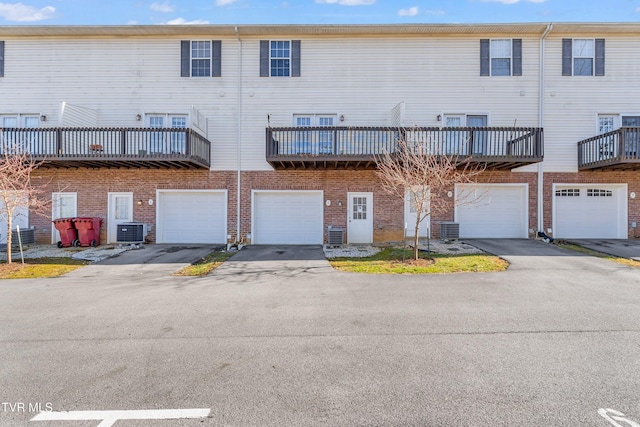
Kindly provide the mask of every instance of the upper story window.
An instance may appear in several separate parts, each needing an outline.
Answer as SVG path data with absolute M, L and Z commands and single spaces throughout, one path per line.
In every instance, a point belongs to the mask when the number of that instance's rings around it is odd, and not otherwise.
M 0 116 L 1 120 L 2 128 L 38 128 L 40 125 L 40 115 L 30 115 L 20 114 L 18 115 L 8 115 Z
M 480 76 L 522 76 L 522 39 L 482 39 L 480 42 Z
M 286 77 L 300 77 L 300 40 L 278 40 L 276 41 L 260 40 L 260 77 L 273 77 L 277 76 Z
M 152 152 L 169 154 L 168 153 L 176 154 L 177 153 L 185 154 L 186 150 L 186 133 L 174 131 L 163 131 L 161 132 L 154 132 L 150 133 L 150 147 Z M 187 115 L 157 114 L 146 114 L 146 120 L 149 128 L 158 129 L 183 129 L 187 128 Z
M 562 76 L 605 76 L 605 39 L 562 39 Z
M 181 43 L 181 77 L 221 77 L 221 40 L 209 40 L 195 41 L 183 40 Z
M 597 120 L 597 130 L 599 135 L 611 132 L 621 127 L 640 127 L 640 115 L 635 115 L 625 114 L 621 115 L 615 114 L 599 114 Z

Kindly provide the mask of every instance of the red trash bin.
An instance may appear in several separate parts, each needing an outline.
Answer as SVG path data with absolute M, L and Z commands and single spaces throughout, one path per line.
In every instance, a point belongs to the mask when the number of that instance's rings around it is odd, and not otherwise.
M 59 233 L 61 240 L 56 243 L 59 248 L 65 247 L 76 246 L 78 245 L 78 234 L 73 222 L 73 218 L 60 218 L 52 221 L 55 227 Z
M 78 232 L 79 246 L 90 246 L 94 247 L 100 244 L 100 229 L 102 222 L 102 218 L 98 217 L 78 217 L 73 219 L 73 223 Z

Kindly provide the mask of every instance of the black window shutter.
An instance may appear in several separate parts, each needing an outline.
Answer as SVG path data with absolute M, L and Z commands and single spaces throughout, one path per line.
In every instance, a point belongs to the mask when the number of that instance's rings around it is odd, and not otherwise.
M 0 77 L 4 77 L 4 49 L 5 43 L 4 41 L 0 41 Z
M 562 39 L 562 76 L 572 76 L 572 39 Z
M 291 40 L 291 77 L 300 77 L 301 73 L 301 67 L 300 52 L 301 40 Z
M 522 39 L 513 39 L 512 42 L 512 76 L 522 76 Z
M 190 41 L 186 40 L 181 40 L 181 77 L 190 77 Z
M 595 39 L 595 76 L 605 76 L 605 39 Z
M 221 40 L 212 40 L 212 77 L 221 77 Z
M 269 40 L 260 40 L 260 77 L 269 77 L 270 73 L 269 60 L 270 56 L 269 51 Z
M 490 39 L 480 39 L 480 76 L 490 76 Z

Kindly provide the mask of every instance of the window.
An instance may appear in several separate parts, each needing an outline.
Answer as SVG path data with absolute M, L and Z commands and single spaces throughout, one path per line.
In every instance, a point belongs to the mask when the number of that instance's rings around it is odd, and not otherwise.
M 580 195 L 580 189 L 575 188 L 573 189 L 566 189 L 556 190 L 555 195 L 561 197 L 579 197 Z
M 185 132 L 167 130 L 165 131 L 151 132 L 150 137 L 150 149 L 151 153 L 178 154 L 184 154 L 186 151 L 186 136 Z M 146 116 L 149 128 L 158 129 L 187 129 L 187 117 L 180 115 L 156 114 L 150 114 Z
M 444 118 L 445 127 L 455 127 L 459 129 L 448 131 L 444 133 L 444 147 L 431 147 L 432 152 L 439 153 L 464 155 L 469 154 L 469 144 L 471 144 L 472 154 L 476 155 L 483 154 L 486 149 L 486 131 L 482 130 L 471 130 L 463 127 L 476 128 L 480 128 L 487 127 L 488 119 L 487 115 L 473 115 L 458 114 L 454 115 L 445 115 Z
M 28 152 L 34 154 L 49 154 L 47 148 L 39 145 L 38 131 L 15 131 L 13 132 L 5 130 L 2 134 L 2 144 L 6 144 L 9 146 L 15 144 L 27 149 Z M 35 129 L 40 127 L 40 115 L 33 115 L 19 114 L 17 115 L 9 115 L 1 116 L 1 127 L 5 129 Z
M 300 77 L 300 40 L 282 40 L 276 41 L 260 40 L 260 77 Z
M 482 39 L 480 42 L 480 76 L 522 76 L 522 43 L 521 39 Z
M 328 154 L 332 154 L 335 151 L 334 146 L 334 130 L 329 130 L 315 129 L 317 130 L 301 131 L 296 132 L 296 140 L 295 147 L 296 153 Z M 336 115 L 319 115 L 314 114 L 310 115 L 294 115 L 294 125 L 297 127 L 331 127 L 335 125 Z
M 270 76 L 290 76 L 290 41 L 271 41 L 270 48 Z
M 597 189 L 587 189 L 587 197 L 612 197 L 613 195 L 613 191 L 611 190 Z
M 562 39 L 562 75 L 567 76 L 605 76 L 605 43 L 604 39 Z
M 181 43 L 181 77 L 221 77 L 221 41 L 217 40 L 193 41 L 183 40 Z

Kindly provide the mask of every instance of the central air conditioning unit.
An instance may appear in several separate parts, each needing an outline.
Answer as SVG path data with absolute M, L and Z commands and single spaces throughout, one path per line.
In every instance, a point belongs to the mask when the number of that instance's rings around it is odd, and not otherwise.
M 344 241 L 344 228 L 340 227 L 336 227 L 328 226 L 328 246 L 333 246 L 333 247 L 342 245 Z
M 441 222 L 440 225 L 440 239 L 459 239 L 459 223 L 451 222 Z
M 146 224 L 140 223 L 123 223 L 117 225 L 117 232 L 116 241 L 123 243 L 137 243 L 144 242 L 147 232 L 147 228 Z

